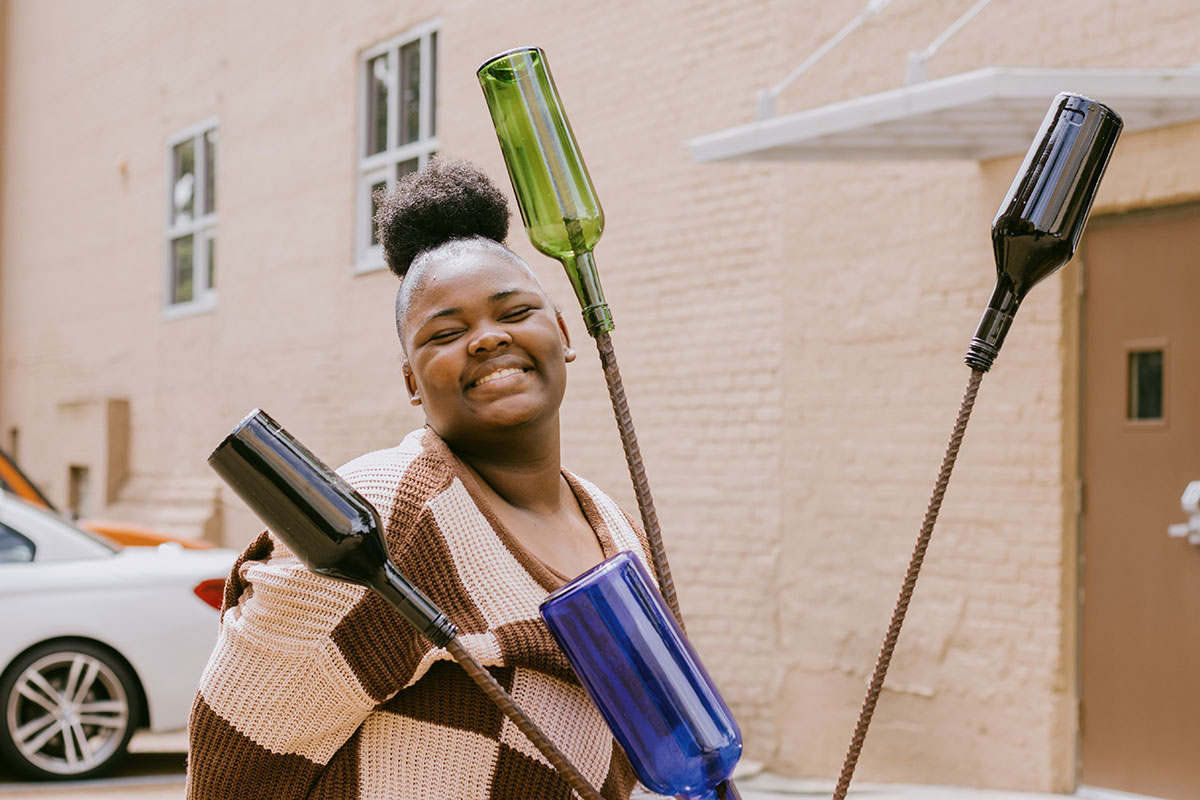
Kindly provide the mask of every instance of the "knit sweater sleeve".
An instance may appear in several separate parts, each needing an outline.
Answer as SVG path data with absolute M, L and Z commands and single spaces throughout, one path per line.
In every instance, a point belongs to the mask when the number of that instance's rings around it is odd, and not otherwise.
M 231 797 L 282 800 L 307 797 L 316 780 L 330 784 L 329 769 L 345 769 L 353 782 L 354 758 L 333 759 L 371 712 L 428 668 L 431 646 L 383 600 L 364 588 L 313 574 L 271 534 L 264 532 L 235 564 L 229 583 L 217 644 L 203 675 L 191 716 L 187 795 L 190 800 L 214 800 Z M 402 448 L 357 459 L 339 472 L 379 510 L 393 556 L 412 537 L 424 493 L 404 482 L 415 455 Z

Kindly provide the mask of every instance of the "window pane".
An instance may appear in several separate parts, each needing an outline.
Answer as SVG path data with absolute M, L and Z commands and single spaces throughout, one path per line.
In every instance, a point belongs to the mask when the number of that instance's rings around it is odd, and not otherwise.
M 437 91 L 436 87 L 437 69 L 437 32 L 430 35 L 430 86 L 431 94 L 428 105 L 430 117 L 429 122 L 429 136 L 436 135 L 436 103 Z
M 1155 420 L 1163 418 L 1163 350 L 1129 352 L 1128 377 L 1129 402 L 1128 419 Z
M 193 237 L 189 235 L 177 239 L 172 242 L 172 303 L 190 302 L 194 297 L 193 280 Z
M 375 245 L 379 243 L 377 227 L 374 221 L 381 201 L 386 191 L 386 181 L 381 181 L 371 184 L 369 190 L 371 194 L 371 217 L 369 222 L 370 232 L 370 244 Z
M 403 161 L 397 163 L 396 176 L 398 179 L 410 174 L 417 172 L 419 168 L 419 158 L 414 158 Z
M 215 247 L 215 235 L 209 234 L 206 238 L 206 259 L 207 285 L 210 289 L 215 288 L 214 253 Z
M 420 41 L 403 46 L 400 50 L 401 74 L 401 96 L 400 145 L 416 141 L 420 137 L 419 112 L 420 88 Z
M 173 152 L 172 224 L 176 225 L 190 222 L 194 213 L 195 177 L 195 147 L 193 138 L 175 145 Z
M 0 563 L 30 562 L 34 559 L 35 547 L 31 541 L 8 526 L 0 524 Z
M 203 138 L 204 148 L 205 171 L 206 175 L 204 197 L 204 214 L 210 214 L 215 212 L 215 167 L 217 140 L 217 129 L 206 131 Z
M 389 71 L 388 55 L 384 54 L 369 61 L 367 67 L 369 85 L 368 94 L 368 118 L 367 128 L 368 132 L 367 155 L 382 152 L 387 149 L 388 98 Z

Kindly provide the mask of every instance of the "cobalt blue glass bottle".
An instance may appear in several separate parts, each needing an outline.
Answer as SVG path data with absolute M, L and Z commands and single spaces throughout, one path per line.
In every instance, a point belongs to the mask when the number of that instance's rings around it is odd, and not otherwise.
M 742 750 L 741 735 L 735 720 L 638 559 L 627 551 L 607 560 L 550 595 L 540 606 L 541 614 L 581 682 L 601 712 L 643 784 L 652 791 L 689 800 L 725 800 L 739 797 L 729 778 Z

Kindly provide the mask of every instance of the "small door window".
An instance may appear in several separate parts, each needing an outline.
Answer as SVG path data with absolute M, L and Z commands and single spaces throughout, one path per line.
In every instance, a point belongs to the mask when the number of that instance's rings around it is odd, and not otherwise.
M 1128 354 L 1128 365 L 1127 376 L 1128 396 L 1127 417 L 1131 420 L 1162 420 L 1164 407 L 1164 351 L 1160 349 L 1147 350 L 1132 350 Z

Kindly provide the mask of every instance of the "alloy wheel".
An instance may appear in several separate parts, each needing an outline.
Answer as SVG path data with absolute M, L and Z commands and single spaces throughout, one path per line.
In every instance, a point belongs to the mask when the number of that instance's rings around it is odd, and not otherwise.
M 18 674 L 7 695 L 5 718 L 8 733 L 19 756 L 32 768 L 57 776 L 78 776 L 99 770 L 122 751 L 130 733 L 131 719 L 131 693 L 118 671 L 124 669 L 95 654 L 72 649 L 63 649 L 38 657 Z

